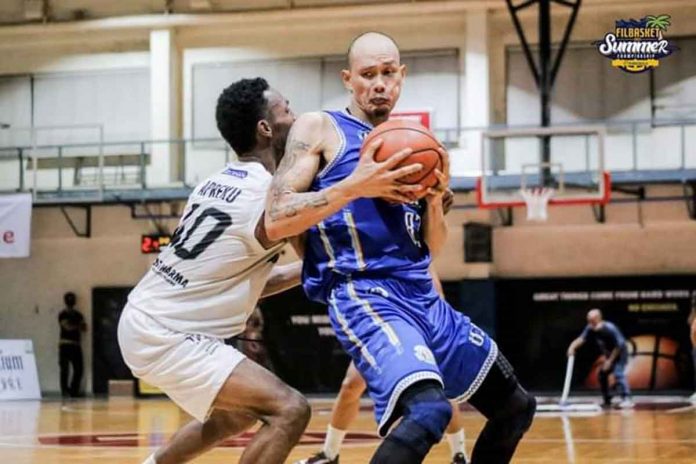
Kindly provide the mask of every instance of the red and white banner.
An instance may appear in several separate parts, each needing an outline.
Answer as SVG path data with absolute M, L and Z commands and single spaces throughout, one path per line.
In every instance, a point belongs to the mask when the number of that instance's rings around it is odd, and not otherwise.
M 0 195 L 0 258 L 9 258 L 28 257 L 30 253 L 31 221 L 32 201 L 31 194 L 25 194 Z
M 390 119 L 403 119 L 415 121 L 419 123 L 428 129 L 433 129 L 431 128 L 432 118 L 432 111 L 428 109 L 424 109 L 420 110 L 413 110 L 395 111 L 390 114 Z

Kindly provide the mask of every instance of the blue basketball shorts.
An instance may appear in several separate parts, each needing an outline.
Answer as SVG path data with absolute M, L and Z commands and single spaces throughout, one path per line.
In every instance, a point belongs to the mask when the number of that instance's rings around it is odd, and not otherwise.
M 431 282 L 411 282 L 395 279 L 381 279 L 351 278 L 333 285 L 329 300 L 329 311 L 331 323 L 339 341 L 350 356 L 366 381 L 369 393 L 374 402 L 379 435 L 384 437 L 399 414 L 395 409 L 400 396 L 410 385 L 425 380 L 432 380 L 441 383 L 448 398 L 460 402 L 467 401 L 481 385 L 497 356 L 498 350 L 494 341 L 482 330 L 472 323 L 468 317 L 455 310 L 437 294 Z

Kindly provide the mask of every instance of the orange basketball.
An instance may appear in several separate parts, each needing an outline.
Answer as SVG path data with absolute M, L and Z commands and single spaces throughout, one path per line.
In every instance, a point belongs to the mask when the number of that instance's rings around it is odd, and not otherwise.
M 442 170 L 442 162 L 440 153 L 436 150 L 442 146 L 435 136 L 426 128 L 419 123 L 414 121 L 401 119 L 393 119 L 379 125 L 370 132 L 363 143 L 363 150 L 373 141 L 378 138 L 384 141 L 375 154 L 374 160 L 381 162 L 405 148 L 411 148 L 414 152 L 395 167 L 398 168 L 418 163 L 424 166 L 422 170 L 398 179 L 404 184 L 420 184 L 427 188 L 436 186 L 439 182 L 435 174 L 435 169 Z

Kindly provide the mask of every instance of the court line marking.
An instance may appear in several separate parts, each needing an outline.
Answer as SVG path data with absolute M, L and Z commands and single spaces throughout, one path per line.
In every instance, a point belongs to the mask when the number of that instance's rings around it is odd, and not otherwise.
M 619 438 L 573 438 L 574 443 L 630 443 L 653 444 L 696 443 L 696 437 L 692 438 L 676 439 L 663 439 L 659 440 L 636 437 L 623 439 Z M 135 432 L 114 432 L 113 430 L 102 432 L 64 433 L 51 433 L 31 435 L 24 435 L 6 436 L 3 438 L 19 439 L 24 438 L 37 439 L 40 437 L 53 437 L 67 435 L 74 436 L 113 435 L 110 437 L 104 437 L 108 440 L 113 439 L 133 438 L 148 437 L 151 433 Z M 26 443 L 22 444 L 0 441 L 0 447 L 35 447 L 50 448 L 54 447 L 63 448 L 69 447 L 82 448 L 107 448 L 104 446 L 68 445 L 45 445 L 38 442 L 32 444 Z M 535 443 L 566 443 L 566 438 L 529 438 L 525 437 L 522 442 Z M 362 446 L 362 443 L 345 443 L 344 446 Z M 370 431 L 356 430 L 355 433 L 374 433 Z M 317 446 L 313 444 L 304 444 L 296 446 L 300 447 Z M 477 438 L 466 438 L 467 442 L 475 442 Z M 308 430 L 309 433 L 323 433 L 323 431 Z M 128 436 L 120 438 L 112 436 L 122 434 Z M 157 433 L 168 433 L 163 431 Z
M 158 449 L 161 445 L 127 447 L 121 446 L 76 446 L 72 445 L 8 444 L 0 443 L 0 449 L 59 450 L 80 450 L 87 453 L 98 452 L 102 453 L 107 451 L 112 454 L 120 454 L 129 455 L 136 452 L 145 450 L 149 452 Z M 609 440 L 575 439 L 574 444 L 591 443 L 618 443 L 648 445 L 653 444 L 685 444 L 696 443 L 696 439 L 654 441 L 638 440 Z M 664 462 L 664 460 L 651 458 L 642 459 L 638 458 L 630 458 L 624 460 L 617 456 L 607 456 L 605 460 L 592 461 L 597 463 L 602 462 L 612 463 L 623 462 Z M 535 444 L 560 444 L 565 443 L 565 439 L 531 439 L 525 438 L 522 443 Z M 341 448 L 350 449 L 358 449 L 378 446 L 379 441 L 372 442 L 344 444 Z M 515 462 L 557 462 L 555 459 L 551 460 L 523 458 L 516 458 Z M 302 451 L 316 449 L 317 444 L 297 445 L 294 449 Z M 235 451 L 240 453 L 243 448 L 216 448 L 210 451 L 225 452 Z M 476 439 L 467 439 L 466 442 L 472 447 Z
M 104 445 L 100 446 L 74 445 L 43 445 L 39 443 L 29 444 L 12 444 L 0 442 L 0 448 L 9 449 L 76 449 L 88 451 L 91 450 L 110 450 L 108 451 L 120 450 L 126 452 L 130 450 L 155 450 L 162 445 L 123 447 L 125 446 L 112 446 Z M 696 443 L 696 439 L 671 440 L 651 441 L 638 439 L 634 440 L 614 440 L 592 439 L 573 439 L 574 444 L 591 443 L 616 443 L 648 445 L 661 444 L 685 444 Z M 564 438 L 554 439 L 532 439 L 524 438 L 522 443 L 535 444 L 562 444 L 566 442 Z M 376 440 L 373 442 L 344 444 L 341 448 L 359 448 L 372 447 L 377 445 L 380 442 Z M 298 445 L 293 449 L 314 449 L 319 445 L 315 444 L 307 444 L 303 445 Z M 616 462 L 617 457 L 607 457 L 608 462 Z M 465 439 L 467 443 L 474 444 L 477 439 Z M 221 447 L 218 449 L 229 451 L 231 448 Z M 539 460 L 530 460 L 530 462 L 536 462 Z M 241 447 L 232 449 L 241 450 Z M 516 461 L 522 461 L 523 459 L 516 459 Z
M 69 406 L 61 406 L 60 410 L 63 412 L 79 414 L 80 413 L 91 414 L 96 410 L 85 408 L 77 408 Z M 99 410 L 99 412 L 103 412 L 108 414 L 112 416 L 114 415 L 125 416 L 130 416 L 137 415 L 139 411 L 111 411 L 107 409 Z
M 629 457 L 625 458 L 617 457 L 593 457 L 587 462 L 591 462 L 594 464 L 600 464 L 605 463 L 610 464 L 623 463 L 632 464 L 640 462 L 649 463 L 664 463 L 666 458 L 643 458 Z M 524 457 L 520 458 L 515 457 L 515 462 L 547 463 L 557 464 L 559 462 L 557 458 L 538 458 L 540 459 Z M 676 462 L 684 464 L 692 464 L 684 460 L 686 458 L 677 458 L 678 460 L 672 462 Z
M 696 404 L 692 404 L 690 405 L 678 408 L 671 409 L 666 411 L 666 413 L 670 414 L 674 414 L 686 412 L 689 412 L 693 410 L 696 410 Z

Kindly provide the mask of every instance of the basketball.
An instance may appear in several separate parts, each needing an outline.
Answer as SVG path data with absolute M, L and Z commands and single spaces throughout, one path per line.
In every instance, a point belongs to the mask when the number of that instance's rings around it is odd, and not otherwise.
M 420 184 L 426 187 L 434 187 L 439 183 L 435 173 L 435 169 L 442 169 L 442 162 L 438 148 L 443 147 L 435 136 L 426 128 L 418 122 L 402 119 L 392 119 L 378 126 L 369 133 L 362 145 L 362 151 L 376 139 L 380 138 L 384 141 L 375 154 L 374 160 L 381 163 L 404 148 L 411 148 L 414 152 L 395 167 L 395 169 L 416 163 L 420 163 L 424 167 L 420 171 L 403 177 L 399 180 L 406 184 Z M 421 197 L 426 194 L 422 192 Z
M 678 361 L 678 344 L 673 338 L 651 335 L 641 335 L 630 338 L 629 343 L 629 358 L 626 368 L 626 377 L 631 388 L 638 389 L 675 389 L 679 387 L 680 367 Z M 599 388 L 598 375 L 604 361 L 604 356 L 600 356 L 593 364 L 592 368 L 585 381 L 585 386 L 589 388 Z M 613 376 L 610 376 L 610 384 L 614 383 Z

